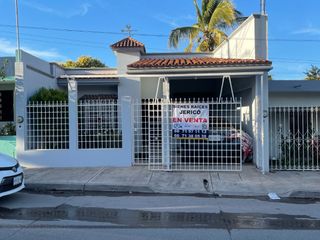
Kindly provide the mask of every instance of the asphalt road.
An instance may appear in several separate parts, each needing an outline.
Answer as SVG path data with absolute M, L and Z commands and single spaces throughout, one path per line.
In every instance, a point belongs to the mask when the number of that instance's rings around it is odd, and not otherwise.
M 23 239 L 44 239 L 48 240 L 55 239 L 155 239 L 285 239 L 319 239 L 320 229 L 320 202 L 303 200 L 295 201 L 284 199 L 277 201 L 272 201 L 265 199 L 208 198 L 202 197 L 160 196 L 85 196 L 47 195 L 24 193 L 20 193 L 0 199 L 0 240 Z

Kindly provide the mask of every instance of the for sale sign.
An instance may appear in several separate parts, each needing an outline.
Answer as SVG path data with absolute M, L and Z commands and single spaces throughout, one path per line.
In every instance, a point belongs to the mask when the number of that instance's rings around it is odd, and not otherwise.
M 191 103 L 189 104 L 174 104 L 172 111 L 173 111 L 172 116 L 172 135 L 174 138 L 185 139 L 208 139 L 209 131 L 208 133 L 209 127 L 209 104 Z

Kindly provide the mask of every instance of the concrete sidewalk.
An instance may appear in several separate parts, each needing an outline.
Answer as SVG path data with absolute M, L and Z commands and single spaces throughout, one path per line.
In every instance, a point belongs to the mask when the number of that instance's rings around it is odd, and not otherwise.
M 55 168 L 33 169 L 25 169 L 26 189 L 32 191 L 39 191 L 43 192 L 60 191 L 101 192 L 109 193 L 112 192 L 131 193 L 172 194 L 188 195 L 197 194 L 213 194 L 221 196 L 257 197 L 264 196 L 271 192 L 275 192 L 281 197 L 314 198 L 320 198 L 320 172 L 283 172 L 269 173 L 264 175 L 252 165 L 245 165 L 242 172 L 162 172 L 150 171 L 145 167 L 109 168 Z M 204 178 L 208 183 L 207 187 L 204 186 Z

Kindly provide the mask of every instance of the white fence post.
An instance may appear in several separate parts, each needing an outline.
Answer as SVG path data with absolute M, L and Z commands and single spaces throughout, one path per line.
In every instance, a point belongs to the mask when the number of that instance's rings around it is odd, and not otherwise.
M 133 149 L 134 145 L 133 144 L 132 139 L 134 139 L 134 136 L 132 136 L 133 132 L 132 130 L 134 126 L 133 125 L 133 117 L 132 104 L 132 100 L 130 96 L 125 96 L 121 98 L 121 109 L 122 137 L 122 146 L 124 150 L 126 153 L 125 157 L 129 158 L 127 159 L 129 160 L 125 162 L 131 163 L 131 165 L 134 160 L 133 157 Z
M 170 129 L 169 112 L 170 110 L 169 105 L 170 103 L 168 99 L 164 99 L 166 100 L 162 101 L 162 120 L 161 118 L 162 126 L 162 164 L 169 172 L 170 168 Z
M 68 97 L 69 117 L 69 149 L 72 150 L 77 150 L 78 148 L 78 113 L 77 109 L 78 105 L 77 86 L 77 82 L 73 79 L 69 79 L 68 82 Z

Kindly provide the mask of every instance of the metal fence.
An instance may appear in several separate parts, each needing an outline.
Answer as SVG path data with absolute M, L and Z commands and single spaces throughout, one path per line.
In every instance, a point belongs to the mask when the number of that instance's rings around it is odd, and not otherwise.
M 122 139 L 121 116 L 121 107 L 117 100 L 101 100 L 98 99 L 94 100 L 83 100 L 79 101 L 78 106 L 78 145 L 79 149 L 90 149 L 113 148 L 122 148 Z
M 217 170 L 226 171 L 241 171 L 242 161 L 241 100 L 225 99 L 221 101 L 217 99 L 189 99 L 171 100 L 159 99 L 157 100 L 143 100 L 134 104 L 134 137 L 135 147 L 134 149 L 136 165 L 148 164 L 151 170 L 195 171 L 213 171 Z M 177 108 L 194 108 L 207 108 L 206 123 L 208 127 L 207 131 L 190 132 L 190 130 L 183 132 L 175 128 L 175 113 Z
M 41 102 L 39 103 L 29 103 L 27 106 L 27 127 L 26 148 L 27 150 L 38 149 L 69 149 L 69 118 L 68 103 L 64 102 Z
M 315 106 L 313 107 L 275 107 L 269 108 L 269 119 L 270 159 L 270 170 L 320 170 L 320 150 L 319 122 L 320 118 L 319 114 L 320 106 Z

